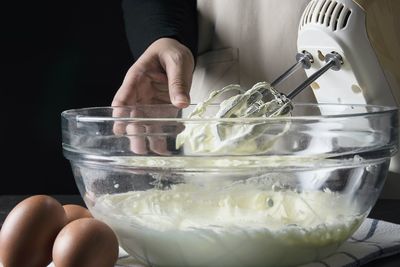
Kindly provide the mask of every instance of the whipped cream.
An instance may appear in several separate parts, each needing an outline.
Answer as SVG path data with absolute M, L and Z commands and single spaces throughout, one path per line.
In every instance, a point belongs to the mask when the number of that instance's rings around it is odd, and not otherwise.
M 186 123 L 184 131 L 177 135 L 176 144 L 177 149 L 184 146 L 186 154 L 213 153 L 245 154 L 252 153 L 261 153 L 269 149 L 275 142 L 289 127 L 289 123 L 282 123 L 282 128 L 269 137 L 264 133 L 269 126 L 265 121 L 259 120 L 251 120 L 251 118 L 261 118 L 282 116 L 286 116 L 290 115 L 291 107 L 291 102 L 266 82 L 259 82 L 250 89 L 246 91 L 238 85 L 229 85 L 219 90 L 212 92 L 206 100 L 198 104 L 194 110 L 189 114 L 188 118 L 193 119 L 206 119 L 211 118 L 206 112 L 208 107 L 216 97 L 228 91 L 235 90 L 240 92 L 240 94 L 235 95 L 221 102 L 219 110 L 212 117 L 217 119 L 230 118 L 242 118 L 233 123 L 225 121 L 194 122 Z M 262 140 L 257 139 L 264 134 Z
M 169 190 L 154 189 L 100 196 L 91 211 L 111 225 L 119 237 L 121 246 L 129 253 L 146 263 L 150 263 L 155 266 L 274 266 L 289 266 L 293 264 L 299 264 L 318 259 L 331 253 L 356 230 L 362 221 L 363 216 L 354 217 L 356 207 L 338 194 L 328 191 L 298 192 L 286 189 L 272 190 L 250 179 L 246 182 L 238 182 L 228 185 L 207 184 L 202 186 L 187 184 L 172 185 Z

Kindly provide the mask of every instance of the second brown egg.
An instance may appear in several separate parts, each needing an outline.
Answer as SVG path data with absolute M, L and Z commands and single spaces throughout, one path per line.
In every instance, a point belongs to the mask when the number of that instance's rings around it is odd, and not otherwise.
M 79 205 L 71 204 L 66 204 L 68 205 L 63 205 L 67 218 L 68 223 L 81 218 L 93 218 L 89 210 Z

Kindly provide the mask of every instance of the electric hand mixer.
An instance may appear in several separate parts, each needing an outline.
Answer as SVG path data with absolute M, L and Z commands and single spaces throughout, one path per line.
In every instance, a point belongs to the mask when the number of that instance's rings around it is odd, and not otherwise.
M 343 64 L 339 72 L 328 72 L 311 85 L 318 102 L 357 104 L 374 104 L 395 106 L 400 100 L 400 0 L 312 0 L 306 8 L 300 21 L 298 40 L 298 51 L 306 50 L 314 57 L 315 62 L 306 72 L 309 77 L 325 60 L 326 55 L 333 51 L 341 55 L 343 59 Z

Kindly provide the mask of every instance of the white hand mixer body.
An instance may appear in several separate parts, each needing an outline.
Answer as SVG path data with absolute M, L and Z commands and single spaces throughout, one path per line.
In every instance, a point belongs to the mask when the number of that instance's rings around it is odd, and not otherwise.
M 308 79 L 285 97 L 291 99 L 311 84 L 318 103 L 368 104 L 395 106 L 400 102 L 400 18 L 400 0 L 311 0 L 304 11 L 299 24 L 297 63 L 270 84 L 273 88 L 301 67 L 305 69 Z M 226 111 L 219 113 L 220 117 L 229 117 L 236 108 L 245 102 L 249 105 L 260 99 L 259 93 L 264 94 L 268 88 L 251 91 L 252 95 L 248 100 L 244 92 L 245 97 L 236 99 Z M 331 69 L 337 71 L 327 71 Z
M 400 0 L 311 0 L 304 11 L 300 21 L 297 46 L 299 51 L 306 51 L 313 56 L 314 61 L 309 69 L 305 69 L 307 76 L 311 75 L 325 63 L 325 56 L 332 51 L 339 53 L 343 59 L 343 64 L 340 71 L 328 71 L 316 81 L 311 84 L 317 103 L 369 104 L 391 106 L 398 106 L 400 100 Z M 390 170 L 400 174 L 400 158 L 398 153 L 392 160 Z M 350 127 L 348 124 L 342 127 Z M 324 115 L 324 110 L 320 111 Z
M 400 1 L 396 0 L 312 0 L 306 8 L 300 21 L 297 46 L 299 51 L 305 50 L 311 54 L 316 62 L 305 72 L 309 76 L 325 62 L 324 58 L 326 54 L 335 51 L 343 57 L 344 64 L 339 72 L 328 72 L 311 85 L 318 103 L 375 104 L 379 105 L 396 106 L 400 100 L 400 21 L 399 17 L 400 11 Z

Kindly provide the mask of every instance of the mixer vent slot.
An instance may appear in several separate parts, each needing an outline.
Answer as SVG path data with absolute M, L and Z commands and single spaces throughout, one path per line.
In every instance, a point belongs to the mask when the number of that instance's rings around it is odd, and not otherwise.
M 344 12 L 344 17 L 342 25 L 341 24 L 341 29 L 345 28 L 347 24 L 351 14 L 351 10 L 347 9 Z
M 334 0 L 312 0 L 307 6 L 305 10 L 301 19 L 300 28 L 301 28 L 308 24 L 318 24 L 329 28 L 334 31 L 344 29 L 347 25 L 351 14 L 351 10 L 341 3 Z

